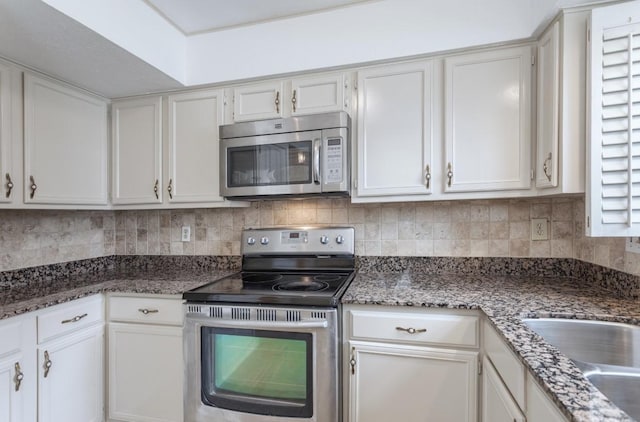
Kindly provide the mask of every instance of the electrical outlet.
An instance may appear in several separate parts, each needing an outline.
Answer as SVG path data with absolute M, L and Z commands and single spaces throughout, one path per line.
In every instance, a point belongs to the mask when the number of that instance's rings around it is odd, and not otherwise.
M 545 240 L 549 240 L 548 231 L 548 220 L 545 218 L 541 218 L 537 219 L 531 219 L 531 241 Z
M 631 237 L 627 239 L 626 245 L 625 249 L 627 252 L 640 253 L 640 237 Z
M 191 231 L 190 226 L 183 226 L 181 230 L 181 240 L 184 242 L 188 242 L 190 241 Z

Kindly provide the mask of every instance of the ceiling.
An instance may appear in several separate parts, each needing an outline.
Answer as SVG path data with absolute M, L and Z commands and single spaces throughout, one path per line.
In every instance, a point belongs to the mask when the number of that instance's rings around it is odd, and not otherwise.
M 373 0 L 232 0 L 143 0 L 159 13 L 170 23 L 184 34 L 189 35 L 205 32 L 228 29 L 234 27 L 253 24 L 319 12 Z
M 106 97 L 114 98 L 180 89 L 185 87 L 217 84 L 395 59 L 475 46 L 530 38 L 537 35 L 561 7 L 611 0 L 90 0 L 0 0 L 0 56 Z

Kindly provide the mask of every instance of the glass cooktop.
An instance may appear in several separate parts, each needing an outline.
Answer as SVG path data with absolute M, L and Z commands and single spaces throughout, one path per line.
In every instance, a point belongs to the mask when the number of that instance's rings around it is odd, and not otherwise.
M 354 272 L 239 272 L 183 293 L 183 299 L 192 302 L 225 302 L 271 304 L 283 304 L 321 306 L 337 306 L 340 298 L 353 278 Z

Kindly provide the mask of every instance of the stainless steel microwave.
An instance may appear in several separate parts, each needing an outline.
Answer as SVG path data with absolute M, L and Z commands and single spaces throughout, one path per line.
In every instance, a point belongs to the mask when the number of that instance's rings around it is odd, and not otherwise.
M 350 149 L 351 119 L 345 111 L 320 114 L 231 124 L 220 126 L 220 188 L 222 196 L 235 199 L 274 199 L 280 197 L 305 196 L 349 196 L 350 178 Z

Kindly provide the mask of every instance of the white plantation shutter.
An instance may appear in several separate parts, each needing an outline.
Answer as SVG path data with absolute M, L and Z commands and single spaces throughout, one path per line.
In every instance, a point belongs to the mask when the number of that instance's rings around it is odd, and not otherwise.
M 589 162 L 587 180 L 587 234 L 593 236 L 640 236 L 640 0 L 593 10 L 591 21 L 590 76 L 590 119 Z

